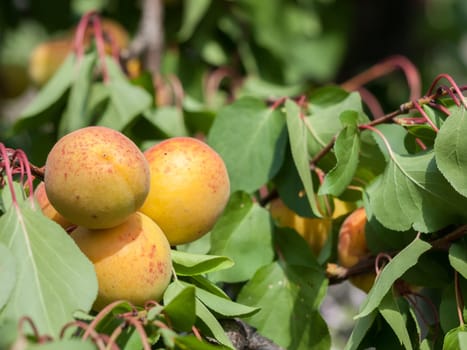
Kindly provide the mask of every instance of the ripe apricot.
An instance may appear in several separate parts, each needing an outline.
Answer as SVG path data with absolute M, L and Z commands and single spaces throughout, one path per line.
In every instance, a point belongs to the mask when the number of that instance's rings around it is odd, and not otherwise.
M 53 147 L 48 155 L 45 166 L 44 182 L 48 198 L 55 209 L 68 220 L 75 224 L 89 228 L 107 228 L 115 226 L 121 223 L 142 205 L 149 191 L 150 174 L 148 164 L 143 154 L 133 142 L 120 132 L 104 127 L 92 126 L 80 129 L 70 133 L 61 138 Z
M 271 201 L 269 209 L 272 217 L 276 221 L 279 226 L 292 228 L 304 238 L 308 243 L 315 255 L 318 255 L 322 249 L 327 239 L 332 228 L 332 218 L 308 218 L 300 216 L 285 205 L 285 204 L 279 197 Z
M 369 252 L 366 241 L 365 229 L 367 218 L 364 207 L 360 207 L 353 212 L 346 218 L 342 224 L 339 232 L 338 249 L 338 256 L 339 264 L 348 268 L 353 266 L 359 262 L 363 257 L 369 254 Z M 374 282 L 376 276 L 374 272 L 371 272 L 352 277 L 348 280 L 353 284 L 360 289 L 366 292 L 370 290 Z
M 146 200 L 140 210 L 154 220 L 161 228 L 168 238 L 171 245 L 183 244 L 196 240 L 211 229 L 224 209 L 230 195 L 230 183 L 225 164 L 219 154 L 205 143 L 197 139 L 189 137 L 174 137 L 156 144 L 144 152 L 149 163 L 151 178 L 150 190 Z
M 71 222 L 66 219 L 59 213 L 56 210 L 51 204 L 47 196 L 45 189 L 45 183 L 41 182 L 34 191 L 34 196 L 42 211 L 44 215 L 57 223 L 65 229 L 73 225 Z
M 70 234 L 82 251 L 93 263 L 98 281 L 98 295 L 93 308 L 98 311 L 111 302 L 118 300 L 125 300 L 141 307 L 148 300 L 160 300 L 171 279 L 172 269 L 170 246 L 162 230 L 150 218 L 139 212 L 135 212 L 125 222 L 113 228 L 96 230 L 91 230 L 84 227 L 78 227 Z

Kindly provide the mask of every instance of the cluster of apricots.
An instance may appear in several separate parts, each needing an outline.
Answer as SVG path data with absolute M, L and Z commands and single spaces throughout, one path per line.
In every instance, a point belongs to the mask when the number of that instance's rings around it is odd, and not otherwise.
M 365 227 L 367 219 L 364 207 L 356 208 L 353 203 L 344 202 L 336 198 L 334 200 L 334 210 L 332 216 L 320 218 L 312 218 L 302 217 L 286 206 L 284 202 L 279 198 L 272 200 L 269 207 L 271 215 L 278 226 L 292 228 L 306 240 L 315 256 L 319 255 L 329 237 L 332 233 L 333 225 L 336 219 L 344 215 L 348 215 L 342 223 L 339 229 L 337 252 L 339 265 L 346 268 L 349 268 L 355 265 L 363 258 L 369 255 L 365 234 Z M 359 275 L 353 276 L 349 280 L 353 285 L 365 292 L 369 291 L 374 283 L 376 275 L 373 271 Z
M 221 157 L 205 143 L 195 138 L 187 137 L 174 137 L 155 144 L 143 153 L 127 136 L 113 129 L 99 126 L 90 126 L 71 132 L 60 139 L 49 152 L 45 166 L 44 181 L 35 188 L 35 196 L 44 214 L 71 232 L 71 236 L 82 251 L 94 264 L 99 287 L 94 309 L 99 310 L 114 300 L 126 300 L 136 305 L 142 305 L 149 300 L 160 300 L 172 277 L 171 246 L 190 242 L 199 238 L 210 230 L 224 209 L 230 194 L 230 185 L 227 170 Z

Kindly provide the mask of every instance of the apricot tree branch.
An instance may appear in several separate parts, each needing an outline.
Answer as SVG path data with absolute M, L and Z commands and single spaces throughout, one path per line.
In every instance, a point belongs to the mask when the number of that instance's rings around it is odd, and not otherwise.
M 428 96 L 424 96 L 416 100 L 408 102 L 403 104 L 396 110 L 372 121 L 368 123 L 360 125 L 359 128 L 360 130 L 365 129 L 369 126 L 374 126 L 388 122 L 393 121 L 396 117 L 416 108 L 417 105 L 420 106 L 432 103 L 436 99 L 449 95 L 454 91 L 456 91 L 454 87 L 448 88 L 450 89 L 440 88 L 434 93 Z M 335 135 L 322 150 L 313 157 L 310 162 L 310 166 L 313 168 L 316 163 L 320 160 L 333 148 L 337 135 Z M 467 90 L 467 86 L 462 86 L 457 90 L 462 91 Z
M 128 56 L 143 56 L 143 64 L 146 69 L 151 72 L 154 78 L 158 74 L 160 66 L 164 43 L 163 14 L 163 0 L 142 0 L 142 14 L 137 35 L 136 36 L 130 45 Z
M 377 258 L 377 255 L 368 255 L 360 260 L 356 265 L 348 268 L 332 263 L 328 263 L 326 270 L 326 275 L 329 280 L 329 284 L 337 284 L 342 282 L 353 276 L 375 271 L 375 262 Z M 428 242 L 433 246 L 429 250 L 447 250 L 452 243 L 467 235 L 467 223 L 457 228 L 453 231 L 441 237 Z M 384 252 L 387 256 L 392 258 L 401 251 L 393 251 L 391 252 Z

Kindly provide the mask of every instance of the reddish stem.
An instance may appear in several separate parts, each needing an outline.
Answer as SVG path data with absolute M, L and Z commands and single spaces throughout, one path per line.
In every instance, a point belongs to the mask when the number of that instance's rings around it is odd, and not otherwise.
M 105 84 L 109 83 L 109 76 L 106 61 L 105 43 L 103 33 L 100 17 L 96 15 L 92 17 L 94 33 L 97 48 L 102 71 L 103 80 Z
M 413 101 L 413 105 L 426 121 L 432 128 L 435 132 L 439 132 L 439 130 L 437 127 L 429 117 L 417 101 Z
M 434 80 L 430 86 L 429 91 L 428 89 L 427 95 L 431 94 L 434 90 L 435 87 L 440 80 L 444 78 L 445 79 L 451 84 L 453 90 L 458 94 L 459 98 L 462 98 L 462 103 L 465 108 L 467 108 L 467 104 L 463 97 L 463 95 L 461 91 L 461 89 L 450 75 L 448 74 L 443 73 L 443 74 L 438 75 Z
M 77 27 L 75 34 L 74 46 L 74 50 L 77 56 L 78 60 L 81 60 L 84 54 L 85 38 L 87 28 L 89 25 L 90 19 L 96 15 L 96 11 L 91 11 L 83 15 Z
M 373 120 L 379 118 L 384 115 L 384 112 L 379 102 L 375 96 L 368 90 L 362 87 L 361 87 L 356 90 L 359 92 L 363 102 L 364 102 L 370 111 L 373 116 Z
M 371 81 L 388 74 L 397 69 L 401 69 L 406 77 L 410 92 L 410 99 L 413 100 L 419 98 L 421 94 L 421 81 L 419 73 L 415 65 L 410 60 L 403 56 L 397 55 L 388 58 L 385 60 L 371 67 L 367 70 L 359 74 L 342 84 L 341 87 L 349 91 L 353 91 Z
M 18 205 L 15 191 L 13 185 L 13 174 L 11 165 L 10 161 L 10 157 L 8 149 L 1 143 L 0 144 L 0 155 L 3 160 L 0 164 L 2 167 L 0 170 L 2 170 L 5 172 L 7 179 L 7 183 L 9 187 L 12 198 L 12 201 L 13 205 L 17 206 Z

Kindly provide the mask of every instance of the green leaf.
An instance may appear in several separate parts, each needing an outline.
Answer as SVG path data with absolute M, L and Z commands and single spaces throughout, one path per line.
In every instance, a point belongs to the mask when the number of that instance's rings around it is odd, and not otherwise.
M 230 348 L 234 348 L 234 347 L 230 340 L 227 336 L 224 330 L 216 318 L 203 303 L 197 299 L 196 302 L 196 314 L 199 318 L 204 326 L 207 328 L 214 338 L 222 344 Z
M 190 253 L 175 250 L 171 250 L 173 266 L 177 274 L 184 276 L 205 274 L 206 273 L 229 268 L 234 265 L 233 261 L 229 258 L 224 256 L 207 255 Z
M 452 244 L 449 249 L 449 260 L 452 267 L 457 271 L 465 278 L 467 279 L 467 243 L 464 241 L 458 242 Z
M 308 137 L 307 139 L 308 132 L 300 115 L 300 110 L 297 104 L 291 100 L 287 100 L 285 104 L 287 125 L 292 156 L 306 194 L 312 213 L 316 216 L 322 216 L 318 208 L 316 195 L 314 191 L 313 182 L 310 170 L 308 152 Z
M 465 175 L 467 172 L 467 138 L 464 136 L 467 131 L 467 115 L 464 107 L 459 107 L 451 113 L 440 129 L 435 140 L 435 149 L 436 161 L 439 169 L 449 182 L 458 192 L 467 197 L 467 178 Z
M 171 106 L 166 106 L 155 109 L 149 110 L 144 113 L 144 117 L 156 127 L 164 133 L 168 137 L 183 136 L 187 136 L 188 132 L 185 126 L 182 112 L 179 108 Z
M 452 329 L 444 336 L 443 349 L 444 350 L 460 350 L 460 339 L 459 335 L 462 334 L 467 334 L 467 327 L 463 325 L 456 328 Z M 461 336 L 465 338 L 465 335 Z
M 107 109 L 102 117 L 98 122 L 99 125 L 110 127 L 117 130 L 122 130 L 136 117 L 144 112 L 152 105 L 153 101 L 152 97 L 141 87 L 131 84 L 121 70 L 118 64 L 112 58 L 107 58 L 106 62 L 108 70 L 110 82 L 107 86 L 110 92 L 110 100 Z
M 361 307 L 359 314 L 354 317 L 358 319 L 368 315 L 379 306 L 383 299 L 391 288 L 396 280 L 402 276 L 408 269 L 416 264 L 420 256 L 431 248 L 430 244 L 425 242 L 418 238 L 417 238 L 397 254 L 383 269 L 376 279 L 375 283 Z
M 186 350 L 227 350 L 231 348 L 220 345 L 213 345 L 202 341 L 198 339 L 192 335 L 185 336 L 177 336 L 174 341 L 177 346 L 177 349 Z
M 281 166 L 285 152 L 286 138 L 284 117 L 281 112 L 266 107 L 263 101 L 249 97 L 237 99 L 234 103 L 221 109 L 216 117 L 208 135 L 208 142 L 223 158 L 227 167 L 231 182 L 231 192 L 242 190 L 250 193 L 257 190 L 275 176 Z
M 434 157 L 434 152 L 430 151 L 409 156 L 398 155 L 390 151 L 390 158 L 388 166 L 382 176 L 367 189 L 371 208 L 378 221 L 388 228 L 397 231 L 404 231 L 412 228 L 417 231 L 426 232 L 433 232 L 445 226 L 459 221 L 465 214 L 464 209 L 467 205 L 467 198 L 461 196 L 452 188 L 438 169 Z
M 195 287 L 178 281 L 174 281 L 169 285 L 164 293 L 164 311 L 168 316 L 174 328 L 180 331 L 190 331 L 196 319 L 195 298 Z
M 26 350 L 61 350 L 65 349 L 70 350 L 95 350 L 97 346 L 90 341 L 84 341 L 80 339 L 64 339 L 42 344 L 31 344 L 27 346 Z
M 182 25 L 178 34 L 178 39 L 182 42 L 190 38 L 192 35 L 196 27 L 206 13 L 211 3 L 211 0 L 199 0 L 197 1 L 183 1 L 183 7 L 184 5 L 182 20 Z
M 273 225 L 268 211 L 252 201 L 252 200 L 246 193 L 238 192 L 233 194 L 226 208 L 211 232 L 211 249 L 210 254 L 229 257 L 235 264 L 229 269 L 212 273 L 210 277 L 213 281 L 236 282 L 248 280 L 255 273 L 258 268 L 271 262 L 274 254 L 272 246 L 272 233 Z
M 458 338 L 459 346 L 460 350 L 467 350 L 467 332 L 459 332 L 458 334 Z
M 357 319 L 349 338 L 347 342 L 344 350 L 355 350 L 360 349 L 360 345 L 373 324 L 378 313 L 375 309 L 370 314 L 364 317 Z
M 238 317 L 247 317 L 252 315 L 259 311 L 259 307 L 253 307 L 241 304 L 230 300 L 230 299 L 213 294 L 205 290 L 200 288 L 196 288 L 196 296 L 201 302 L 218 316 L 218 318 L 227 317 L 227 318 Z
M 6 245 L 16 259 L 17 275 L 17 282 L 8 302 L 0 314 L 1 318 L 9 318 L 17 320 L 24 315 L 29 315 L 35 323 L 40 333 L 46 333 L 56 335 L 65 323 L 72 320 L 72 313 L 77 309 L 89 311 L 97 295 L 97 281 L 93 265 L 84 255 L 61 227 L 44 216 L 39 209 L 32 210 L 29 202 L 23 202 L 17 205 L 12 205 L 0 219 L 0 242 Z
M 351 120 L 339 133 L 335 142 L 334 149 L 337 161 L 336 165 L 326 176 L 324 182 L 320 188 L 319 194 L 331 194 L 335 196 L 339 196 L 345 191 L 352 180 L 357 168 L 360 148 L 360 140 L 357 125 L 358 113 L 353 111 L 347 111 L 342 113 L 341 118 L 351 118 Z
M 408 332 L 405 319 L 402 314 L 392 292 L 390 290 L 386 295 L 381 301 L 380 305 L 378 307 L 379 311 L 383 317 L 393 330 L 400 342 L 404 347 L 406 349 L 413 349 L 409 333 Z
M 277 261 L 259 269 L 253 277 L 242 289 L 238 297 L 238 302 L 248 305 L 261 307 L 260 311 L 247 319 L 248 323 L 257 328 L 259 333 L 269 338 L 282 347 L 289 349 L 303 350 L 316 349 L 330 349 L 330 338 L 327 326 L 318 310 L 326 286 L 321 273 L 317 273 L 315 269 L 304 266 L 283 265 Z
M 72 83 L 70 92 L 68 99 L 67 106 L 60 121 L 59 130 L 59 137 L 77 129 L 90 125 L 91 121 L 91 115 L 89 115 L 86 107 L 88 102 L 93 78 L 94 71 L 97 59 L 97 52 L 91 52 L 83 57 L 76 66 L 76 77 Z
M 9 250 L 4 244 L 0 243 L 0 311 L 8 300 L 15 285 L 16 281 L 16 263 L 14 257 Z
M 301 216 L 306 217 L 313 217 L 310 207 L 309 201 L 305 193 L 304 187 L 301 180 L 289 149 L 288 149 L 282 166 L 275 178 L 273 180 L 280 198 L 281 198 L 285 205 Z
M 311 158 L 321 151 L 323 147 L 331 141 L 333 137 L 339 133 L 343 127 L 339 116 L 346 111 L 352 111 L 358 113 L 358 123 L 364 123 L 370 121 L 363 111 L 360 95 L 357 92 L 349 93 L 335 86 L 330 86 L 318 90 L 310 96 L 310 110 L 311 114 L 305 119 L 310 135 L 308 143 Z
M 55 74 L 40 91 L 33 101 L 22 114 L 21 119 L 29 118 L 40 114 L 51 107 L 54 104 L 66 93 L 73 81 L 77 76 L 77 70 L 75 70 L 77 62 L 74 54 L 69 54 Z

